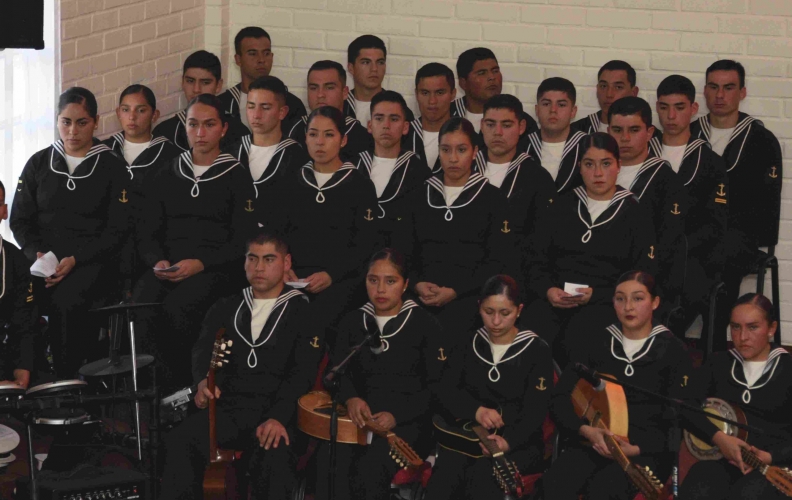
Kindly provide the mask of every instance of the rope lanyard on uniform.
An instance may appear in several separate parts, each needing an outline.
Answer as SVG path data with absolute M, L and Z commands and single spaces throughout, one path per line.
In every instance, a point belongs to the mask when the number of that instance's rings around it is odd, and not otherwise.
M 95 154 L 97 156 L 93 166 L 88 174 L 81 176 L 75 176 L 70 173 L 58 171 L 54 167 L 54 155 L 55 149 L 59 149 L 55 146 L 51 154 L 50 168 L 54 173 L 67 176 L 67 187 L 70 191 L 74 191 L 76 187 L 75 179 L 78 180 L 87 178 L 91 176 L 95 170 L 100 157 L 97 153 L 92 154 L 90 150 L 89 153 L 83 160 L 83 162 Z M 104 149 L 100 149 L 99 152 L 105 151 Z M 105 147 L 105 149 L 110 149 Z M 65 162 L 65 155 L 64 160 Z
M 614 341 L 618 338 L 622 344 L 623 348 L 623 334 L 616 325 L 611 325 L 606 329 L 612 334 L 611 345 L 611 354 L 615 359 L 626 362 L 627 364 L 624 371 L 626 376 L 629 377 L 633 376 L 634 372 L 634 368 L 632 364 L 643 357 L 650 351 L 656 335 L 664 331 L 667 331 L 667 328 L 661 325 L 654 326 L 648 338 L 647 336 L 648 346 L 645 342 L 641 349 L 643 352 L 636 357 L 630 356 L 626 358 L 621 357 L 616 354 L 614 348 Z
M 345 162 L 333 175 L 342 170 L 348 169 L 351 170 L 333 184 L 328 186 L 327 184 L 321 187 L 311 182 L 305 175 L 304 170 L 301 172 L 304 180 L 311 186 L 318 190 L 316 198 L 316 202 L 321 204 L 325 202 L 326 198 L 322 191 L 328 190 L 336 186 L 345 180 L 351 173 L 351 171 L 356 169 L 352 164 Z M 313 163 L 312 161 L 302 167 L 303 169 L 308 168 L 313 171 Z
M 781 354 L 786 354 L 785 350 L 781 348 L 777 348 L 770 353 L 765 368 L 757 381 L 765 376 L 770 371 L 770 375 L 765 382 L 759 385 L 751 384 L 747 384 L 747 377 L 745 383 L 737 379 L 735 372 L 737 361 L 740 361 L 742 367 L 744 361 L 741 355 L 734 349 L 730 350 L 730 353 L 736 358 L 733 364 L 731 372 L 733 380 L 746 388 L 742 394 L 742 399 L 745 404 L 749 404 L 751 400 L 751 390 L 760 388 L 766 385 L 773 377 L 774 372 L 780 361 L 778 358 Z M 770 367 L 772 362 L 772 368 Z
M 453 220 L 453 215 L 452 208 L 461 208 L 466 206 L 473 202 L 484 187 L 489 182 L 479 173 L 472 173 L 459 194 L 460 198 L 464 192 L 479 182 L 479 187 L 475 194 L 466 202 L 460 205 L 448 204 L 445 195 L 445 185 L 436 177 L 432 177 L 427 180 L 427 201 L 430 207 L 435 208 L 446 208 L 444 219 L 449 222 Z M 444 205 L 434 205 L 431 201 L 431 188 L 433 185 L 443 197 Z
M 385 335 L 380 332 L 380 338 L 382 342 L 382 352 L 388 351 L 390 345 L 387 339 L 393 337 L 401 331 L 404 327 L 408 321 L 412 313 L 412 308 L 410 308 L 407 315 L 401 325 L 392 333 L 388 335 Z M 366 316 L 364 313 L 363 318 L 363 322 L 364 330 L 368 331 L 366 323 Z
M 205 179 L 198 177 L 196 179 L 193 165 L 191 151 L 186 151 L 179 157 L 179 170 L 182 175 L 193 182 L 193 186 L 191 190 L 191 195 L 194 199 L 198 197 L 200 193 L 199 183 L 211 181 L 223 176 L 234 168 L 240 163 L 232 156 L 227 154 L 221 153 L 208 169 L 210 169 L 216 165 L 225 161 L 232 160 L 235 162 L 228 169 L 213 177 Z M 188 161 L 192 174 L 188 176 L 182 169 L 182 160 Z
M 507 349 L 511 349 L 511 347 L 527 338 L 531 338 L 521 349 L 512 355 L 506 358 L 501 358 L 498 362 L 488 360 L 481 356 L 476 348 L 476 340 L 478 334 L 488 341 L 487 343 L 492 349 L 490 340 L 485 328 L 482 328 L 477 331 L 477 335 L 473 338 L 473 349 L 476 356 L 491 367 L 488 373 L 488 377 L 491 382 L 496 383 L 500 380 L 501 376 L 500 372 L 497 367 L 500 364 L 511 360 L 518 356 L 526 349 L 527 349 L 537 336 L 535 333 L 529 331 L 519 332 Z
M 247 359 L 247 363 L 250 368 L 254 368 L 257 366 L 258 360 L 255 353 L 255 349 L 265 344 L 270 339 L 288 304 L 287 302 L 282 309 L 275 323 L 267 336 L 263 341 L 256 343 L 251 343 L 239 330 L 237 324 L 238 315 L 241 309 L 243 304 L 247 304 L 251 312 L 251 319 L 253 315 L 252 305 L 248 304 L 247 300 L 243 300 L 240 304 L 235 314 L 234 323 L 235 330 L 239 336 L 251 349 Z M 253 333 L 251 329 L 251 336 Z
M 620 210 L 623 203 L 623 199 L 633 195 L 631 191 L 625 190 L 617 191 L 605 209 L 606 212 L 609 208 L 619 201 L 619 205 L 611 216 L 607 219 L 590 225 L 583 216 L 581 212 L 581 204 L 584 204 L 588 211 L 588 196 L 584 186 L 580 186 L 574 190 L 579 197 L 578 208 L 578 214 L 579 218 L 587 228 L 587 230 L 582 237 L 581 240 L 584 244 L 589 242 L 593 234 L 591 229 L 605 224 L 612 220 Z

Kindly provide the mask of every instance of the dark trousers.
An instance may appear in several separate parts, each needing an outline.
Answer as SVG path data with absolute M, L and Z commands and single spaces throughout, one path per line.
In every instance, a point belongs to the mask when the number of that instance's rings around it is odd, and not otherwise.
M 224 408 L 220 403 L 221 399 L 218 403 L 216 430 L 219 448 L 249 452 L 254 453 L 250 467 L 254 499 L 285 500 L 289 498 L 295 482 L 295 470 L 297 458 L 292 446 L 287 446 L 282 440 L 277 448 L 271 447 L 268 451 L 261 448 L 254 433 L 260 422 L 261 410 L 234 407 Z M 165 500 L 203 499 L 202 485 L 204 472 L 209 460 L 208 411 L 203 410 L 189 417 L 169 433 L 165 439 L 166 452 L 160 499 Z M 293 444 L 291 433 L 289 441 Z
M 701 461 L 692 466 L 680 487 L 680 498 L 688 500 L 780 500 L 786 497 L 775 488 L 760 472 L 755 470 L 744 476 L 736 467 L 723 460 L 717 461 Z
M 578 494 L 584 489 L 587 500 L 632 500 L 638 491 L 630 482 L 626 474 L 616 462 L 601 456 L 591 448 L 573 446 L 563 451 L 543 477 L 544 500 L 578 500 Z M 648 457 L 638 456 L 630 459 L 633 463 L 649 467 L 662 482 L 668 476 L 669 464 L 659 463 L 656 457 Z

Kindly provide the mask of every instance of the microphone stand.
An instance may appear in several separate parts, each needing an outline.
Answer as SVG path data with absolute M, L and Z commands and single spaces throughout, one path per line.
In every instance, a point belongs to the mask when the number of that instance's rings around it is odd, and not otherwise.
M 339 378 L 343 376 L 349 364 L 363 349 L 371 344 L 379 335 L 373 334 L 369 334 L 357 345 L 353 347 L 347 357 L 329 371 L 323 378 L 323 385 L 331 393 L 330 438 L 329 444 L 330 462 L 328 483 L 329 491 L 329 500 L 336 500 L 335 482 L 337 467 L 336 458 L 338 429 L 338 407 L 340 403 Z

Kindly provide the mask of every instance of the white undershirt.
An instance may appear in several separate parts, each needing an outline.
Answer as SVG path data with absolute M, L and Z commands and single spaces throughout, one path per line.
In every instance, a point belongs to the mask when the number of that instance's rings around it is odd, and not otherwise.
M 756 361 L 752 362 L 746 361 L 743 364 L 743 369 L 746 379 L 747 384 L 751 386 L 760 378 L 766 366 L 767 362 L 766 360 L 764 361 Z
M 484 175 L 489 181 L 493 186 L 500 188 L 504 180 L 509 167 L 511 163 L 497 164 L 491 162 L 487 162 L 487 166 Z
M 662 145 L 662 158 L 670 163 L 672 168 L 676 174 L 678 173 L 680 168 L 687 145 L 677 146 L 672 146 Z
M 711 127 L 710 134 L 710 143 L 714 152 L 720 156 L 722 156 L 728 144 L 728 142 L 732 134 L 736 127 L 723 129 Z
M 139 155 L 149 147 L 151 140 L 143 143 L 133 143 L 127 140 L 124 141 L 123 151 L 124 157 L 128 165 L 132 165 Z
M 375 320 L 379 328 L 380 332 L 384 332 L 384 328 L 387 322 L 397 316 L 381 316 L 375 315 Z
M 335 173 L 322 173 L 315 171 L 314 170 L 314 174 L 319 188 L 323 187 L 330 179 L 333 175 Z
M 451 206 L 454 202 L 459 196 L 464 188 L 464 186 L 454 187 L 448 186 L 444 186 L 444 194 L 447 206 Z
M 68 170 L 70 174 L 73 174 L 75 170 L 85 159 L 85 157 L 74 157 L 69 155 L 65 155 Z
M 371 118 L 371 101 L 367 102 L 361 101 L 353 97 L 355 104 L 355 112 L 356 118 L 361 124 L 366 129 Z
M 278 145 L 277 144 L 265 147 L 261 147 L 251 144 L 251 147 L 249 155 L 250 172 L 254 181 L 260 179 L 274 155 Z
M 465 118 L 471 122 L 474 128 L 476 133 L 480 132 L 481 125 L 481 121 L 483 118 L 483 113 L 481 114 L 472 113 L 466 109 Z
M 542 141 L 542 149 L 541 164 L 551 175 L 554 181 L 557 178 L 559 171 L 563 153 L 565 142 L 551 143 Z
M 634 355 L 642 348 L 648 339 L 648 337 L 646 338 L 635 340 L 624 337 L 623 336 L 622 343 L 627 359 L 632 360 Z
M 490 343 L 491 348 L 492 352 L 493 362 L 497 364 L 503 357 L 511 345 L 512 344 L 498 344 Z
M 639 163 L 641 164 L 630 166 L 622 166 L 618 174 L 617 179 L 617 184 L 622 187 L 629 190 L 637 175 L 639 170 L 643 165 L 643 163 Z
M 593 225 L 608 206 L 612 200 L 596 200 L 589 198 L 587 202 L 587 206 L 590 216 Z
M 251 330 L 253 342 L 256 342 L 260 335 L 262 330 L 265 325 L 270 314 L 277 299 L 273 298 L 274 299 L 253 299 L 253 306 L 251 322 Z
M 424 131 L 423 134 L 424 148 L 427 164 L 430 169 L 433 169 L 439 154 L 439 132 L 430 132 Z
M 193 167 L 194 174 L 195 178 L 199 178 L 200 177 L 205 173 L 211 168 L 211 165 L 205 166 L 194 164 Z
M 377 197 L 381 197 L 387 185 L 394 170 L 398 158 L 391 159 L 374 156 L 371 167 L 371 173 L 370 177 L 375 186 Z
M 597 131 L 600 132 L 604 133 L 608 133 L 609 126 L 608 123 L 600 122 L 599 126 Z
M 240 119 L 245 126 L 249 128 L 250 127 L 247 115 L 247 108 L 248 96 L 245 92 L 240 92 L 240 100 L 239 104 L 240 108 Z

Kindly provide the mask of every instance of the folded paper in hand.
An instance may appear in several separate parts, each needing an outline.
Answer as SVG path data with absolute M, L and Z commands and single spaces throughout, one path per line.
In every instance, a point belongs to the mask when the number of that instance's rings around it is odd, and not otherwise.
M 579 288 L 588 288 L 588 285 L 582 284 L 571 283 L 565 282 L 564 288 L 564 292 L 565 292 L 573 296 L 579 296 L 584 295 L 576 290 Z
M 56 273 L 56 269 L 59 263 L 55 254 L 50 251 L 34 262 L 30 269 L 31 274 L 38 277 L 47 278 L 52 276 Z

